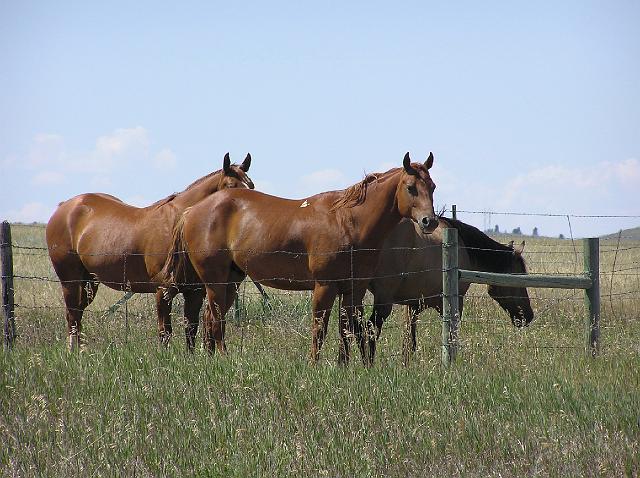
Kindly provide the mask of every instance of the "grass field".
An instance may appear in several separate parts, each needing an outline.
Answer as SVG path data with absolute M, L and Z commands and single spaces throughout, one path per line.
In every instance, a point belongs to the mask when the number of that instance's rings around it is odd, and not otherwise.
M 136 296 L 114 314 L 104 316 L 103 311 L 123 294 L 101 287 L 83 322 L 88 346 L 84 354 L 67 354 L 61 294 L 43 247 L 43 228 L 30 226 L 13 227 L 15 275 L 42 279 L 15 279 L 18 339 L 14 351 L 0 353 L 0 476 L 478 476 L 639 476 L 640 465 L 640 242 L 608 240 L 601 243 L 602 344 L 600 357 L 586 358 L 583 347 L 583 291 L 530 289 L 536 319 L 525 331 L 513 328 L 507 315 L 488 297 L 483 286 L 472 286 L 466 298 L 458 362 L 448 371 L 440 366 L 440 323 L 435 312 L 424 313 L 419 324 L 418 351 L 408 368 L 401 365 L 402 309 L 395 310 L 381 338 L 374 368 L 366 369 L 356 359 L 346 368 L 337 366 L 337 328 L 334 316 L 320 366 L 309 366 L 307 358 L 310 342 L 310 295 L 271 291 L 273 307 L 265 311 L 251 285 L 242 286 L 242 312 L 227 326 L 229 356 L 208 357 L 202 350 L 186 355 L 181 330 L 179 300 L 174 309 L 175 338 L 167 349 L 158 348 L 152 296 Z M 528 240 L 525 255 L 531 273 L 572 273 L 582 271 L 581 242 L 538 239 Z

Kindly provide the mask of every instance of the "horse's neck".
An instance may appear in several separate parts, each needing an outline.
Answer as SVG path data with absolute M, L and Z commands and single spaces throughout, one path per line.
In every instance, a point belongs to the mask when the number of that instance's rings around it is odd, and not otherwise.
M 182 192 L 176 195 L 172 202 L 174 206 L 181 210 L 190 207 L 217 191 L 219 186 L 220 178 L 220 173 L 215 173 L 203 180 L 190 186 Z
M 397 173 L 396 177 L 386 178 L 382 181 L 377 181 L 368 185 L 365 201 L 360 205 L 355 206 L 349 210 L 356 226 L 353 232 L 354 242 L 359 245 L 373 247 L 381 245 L 386 237 L 402 218 L 397 208 L 396 193 L 397 187 L 401 174 Z
M 467 255 L 471 264 L 472 271 L 473 270 L 488 272 L 498 272 L 496 273 L 508 272 L 505 267 L 505 261 L 501 260 L 500 254 L 505 254 L 505 252 L 500 249 L 495 249 L 489 245 L 473 245 L 469 246 L 467 243 L 466 247 Z

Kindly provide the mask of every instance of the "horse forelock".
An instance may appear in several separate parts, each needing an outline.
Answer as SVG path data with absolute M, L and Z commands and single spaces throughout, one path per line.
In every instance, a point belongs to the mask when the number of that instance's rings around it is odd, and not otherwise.
M 433 182 L 433 179 L 432 179 L 428 169 L 427 168 L 423 163 L 412 163 L 411 165 L 416 172 L 417 172 L 417 176 L 421 179 L 426 182 L 430 181 Z

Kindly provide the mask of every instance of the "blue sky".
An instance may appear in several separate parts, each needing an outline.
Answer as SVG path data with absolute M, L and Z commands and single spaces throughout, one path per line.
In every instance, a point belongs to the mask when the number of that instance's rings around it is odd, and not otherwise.
M 259 189 L 284 197 L 300 197 L 353 184 L 365 174 L 398 166 L 407 150 L 415 160 L 424 160 L 431 150 L 435 156 L 436 201 L 440 206 L 457 204 L 459 209 L 583 215 L 640 215 L 640 2 L 245 2 L 185 2 L 167 7 L 150 2 L 0 2 L 0 166 L 5 180 L 0 192 L 0 218 L 24 221 L 46 221 L 58 202 L 85 191 L 107 192 L 140 206 L 180 190 L 200 176 L 219 168 L 227 150 L 238 163 L 250 151 L 254 159 L 250 174 Z M 539 227 L 541 234 L 569 233 L 567 218 L 492 215 L 490 222 L 503 229 Z M 587 236 L 640 225 L 640 217 L 571 219 L 573 234 Z M 480 227 L 488 219 L 480 214 L 461 214 L 461 218 Z

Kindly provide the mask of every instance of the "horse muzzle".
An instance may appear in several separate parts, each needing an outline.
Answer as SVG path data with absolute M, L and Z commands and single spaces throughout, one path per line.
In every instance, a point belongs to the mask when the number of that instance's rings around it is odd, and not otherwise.
M 418 223 L 423 234 L 429 234 L 433 232 L 437 228 L 438 224 L 438 220 L 436 216 L 424 216 Z

